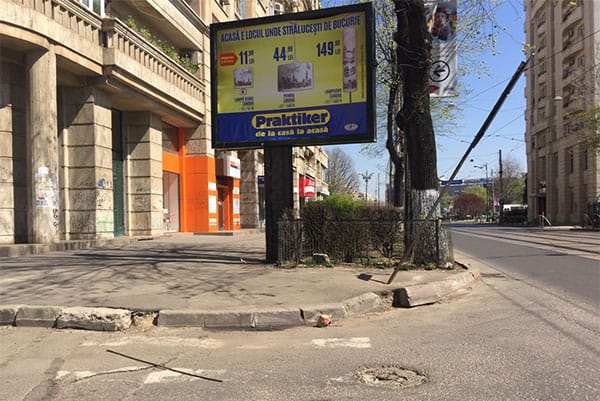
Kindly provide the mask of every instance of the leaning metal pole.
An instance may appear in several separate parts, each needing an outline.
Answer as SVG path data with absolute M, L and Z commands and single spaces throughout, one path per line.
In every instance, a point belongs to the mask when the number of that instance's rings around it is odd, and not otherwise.
M 432 217 L 442 197 L 445 193 L 450 184 L 455 178 L 471 152 L 481 140 L 508 95 L 523 72 L 531 57 L 531 55 L 526 61 L 522 61 L 514 74 L 486 119 L 470 145 L 456 167 L 448 181 L 439 193 L 437 198 L 423 222 L 419 227 L 411 242 L 406 248 L 402 259 L 405 260 L 412 254 L 415 244 L 415 239 L 421 235 L 427 223 Z M 389 278 L 386 284 L 390 284 L 394 279 L 401 267 L 397 266 Z

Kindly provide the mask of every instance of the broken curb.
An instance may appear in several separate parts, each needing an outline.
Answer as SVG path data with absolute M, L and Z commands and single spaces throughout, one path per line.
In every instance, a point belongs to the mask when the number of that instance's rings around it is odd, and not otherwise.
M 330 316 L 336 321 L 355 315 L 386 310 L 384 298 L 372 291 L 340 302 L 322 305 L 306 305 L 299 308 L 278 309 L 255 311 L 214 311 L 192 310 L 159 310 L 154 324 L 164 327 L 201 327 L 209 329 L 275 330 L 306 325 L 315 325 L 320 315 L 325 314 Z M 129 328 L 137 311 L 133 310 L 99 307 L 73 307 L 26 305 L 0 305 L 0 325 L 23 326 L 29 327 L 68 328 L 101 331 L 120 331 Z M 450 279 L 400 288 L 393 291 L 393 307 L 411 307 L 438 302 L 442 298 L 460 289 L 468 287 L 480 279 L 480 274 L 477 270 L 454 275 Z
M 451 278 L 424 284 L 411 286 L 400 288 L 394 291 L 393 306 L 409 308 L 416 306 L 429 304 L 437 302 L 442 298 L 456 291 L 467 287 L 480 280 L 480 271 L 471 271 L 458 274 Z

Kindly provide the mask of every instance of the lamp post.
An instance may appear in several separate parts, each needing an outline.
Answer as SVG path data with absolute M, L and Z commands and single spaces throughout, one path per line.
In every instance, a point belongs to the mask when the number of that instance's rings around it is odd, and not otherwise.
M 490 210 L 489 205 L 490 205 L 489 192 L 489 182 L 488 167 L 487 163 L 483 163 L 482 165 L 473 165 L 473 167 L 481 169 L 485 169 L 485 177 L 486 195 L 486 221 L 489 221 Z M 473 162 L 473 159 L 470 160 Z
M 368 170 L 363 174 L 364 173 L 358 173 L 365 182 L 365 202 L 369 201 L 368 200 L 367 196 L 368 192 L 368 182 L 371 178 L 373 175 L 373 173 L 369 173 Z

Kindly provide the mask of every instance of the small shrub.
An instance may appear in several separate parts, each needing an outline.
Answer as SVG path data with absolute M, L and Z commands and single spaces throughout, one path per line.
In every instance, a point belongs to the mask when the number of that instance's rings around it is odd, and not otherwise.
M 178 50 L 172 44 L 167 41 L 155 38 L 147 27 L 139 27 L 132 16 L 128 16 L 124 22 L 126 26 L 139 33 L 142 37 L 156 46 L 170 58 L 192 73 L 196 73 L 199 68 L 199 64 L 193 63 L 191 59 L 187 56 L 181 56 Z

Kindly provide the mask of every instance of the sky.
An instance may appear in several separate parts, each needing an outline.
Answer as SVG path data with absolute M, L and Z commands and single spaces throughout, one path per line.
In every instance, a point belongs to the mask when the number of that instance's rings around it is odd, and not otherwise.
M 500 31 L 497 37 L 497 53 L 485 52 L 481 56 L 488 64 L 488 75 L 479 79 L 475 74 L 460 78 L 472 90 L 468 96 L 461 95 L 447 100 L 454 103 L 461 110 L 454 133 L 446 135 L 440 135 L 436 132 L 438 175 L 441 179 L 449 178 L 453 172 L 521 62 L 526 60 L 522 50 L 525 39 L 524 28 L 525 13 L 521 0 L 501 0 L 496 16 L 497 23 L 506 29 Z M 523 74 L 506 99 L 494 120 L 477 146 L 472 151 L 455 179 L 486 178 L 485 169 L 474 167 L 487 165 L 489 175 L 497 175 L 499 149 L 504 159 L 508 155 L 518 162 L 522 171 L 526 171 L 526 159 L 524 135 L 525 131 L 525 119 L 524 114 L 526 103 L 524 94 L 525 78 Z M 337 145 L 353 158 L 355 169 L 359 174 L 374 173 L 368 183 L 368 193 L 377 198 L 377 180 L 379 174 L 379 197 L 383 200 L 385 192 L 386 174 L 388 159 L 387 151 L 374 158 L 363 155 L 361 151 L 362 144 Z M 360 179 L 360 192 L 365 191 L 365 181 Z M 333 146 L 326 146 L 325 151 L 329 150 Z M 460 48 L 458 62 L 460 62 Z

